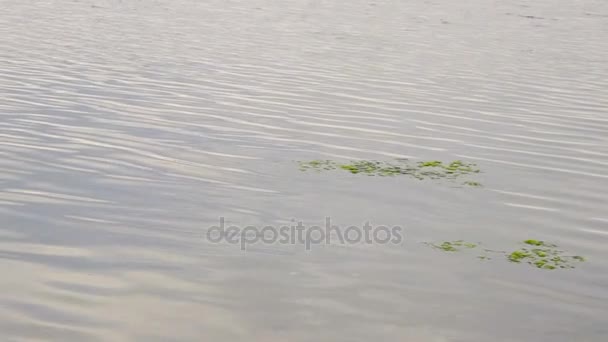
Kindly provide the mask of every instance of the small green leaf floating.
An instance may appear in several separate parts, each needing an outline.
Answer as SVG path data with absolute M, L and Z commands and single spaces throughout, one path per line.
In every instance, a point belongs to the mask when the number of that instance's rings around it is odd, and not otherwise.
M 576 255 L 572 256 L 564 255 L 562 250 L 557 249 L 557 245 L 547 243 L 540 240 L 529 239 L 522 242 L 527 246 L 533 246 L 534 248 L 523 247 L 510 253 L 485 249 L 486 252 L 501 253 L 511 262 L 516 263 L 526 263 L 537 268 L 548 270 L 575 268 L 574 263 L 587 261 L 584 257 Z M 471 243 L 460 240 L 454 241 L 446 241 L 440 244 L 426 243 L 432 247 L 447 252 L 455 252 L 467 249 L 471 249 L 476 247 L 480 244 Z M 487 256 L 484 255 L 476 257 L 481 260 L 492 260 Z
M 397 160 L 397 163 L 360 160 L 342 164 L 329 160 L 314 160 L 305 162 L 303 161 L 298 162 L 301 171 L 312 171 L 335 170 L 337 169 L 346 171 L 352 174 L 363 174 L 369 176 L 389 176 L 406 175 L 420 180 L 427 179 L 442 179 L 440 178 L 452 179 L 480 172 L 476 165 L 471 163 L 467 163 L 457 160 L 446 164 L 440 161 L 424 161 L 413 164 L 409 163 L 405 160 Z M 469 186 L 476 187 L 482 186 L 479 182 L 471 181 L 467 181 L 462 184 Z

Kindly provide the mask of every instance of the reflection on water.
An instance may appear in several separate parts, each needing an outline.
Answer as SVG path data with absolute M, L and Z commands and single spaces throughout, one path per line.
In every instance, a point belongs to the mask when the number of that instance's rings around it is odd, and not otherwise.
M 604 320 L 608 315 L 607 275 L 608 205 L 608 4 L 604 1 L 413 1 L 211 0 L 130 0 L 30 1 L 3 0 L 0 24 L 0 262 L 4 276 L 0 286 L 0 333 L 3 341 L 47 340 L 56 341 L 372 341 L 603 341 L 608 333 Z M 404 245 L 327 246 L 308 252 L 294 245 L 257 245 L 244 252 L 232 245 L 207 243 L 204 232 L 221 216 L 238 225 L 278 225 L 296 219 L 315 225 L 329 216 L 340 226 L 367 222 L 405 227 Z M 299 173 L 296 160 L 395 160 L 468 160 L 480 166 L 482 188 L 462 188 L 399 177 L 361 177 L 344 173 Z M 427 248 L 422 241 L 478 240 L 505 251 L 523 239 L 545 239 L 589 258 L 575 270 L 547 271 L 501 262 L 488 263 Z

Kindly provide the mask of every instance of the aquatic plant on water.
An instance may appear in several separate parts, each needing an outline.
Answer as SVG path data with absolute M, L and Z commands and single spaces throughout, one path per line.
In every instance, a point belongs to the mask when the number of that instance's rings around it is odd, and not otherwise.
M 459 251 L 465 249 L 469 249 L 477 247 L 478 244 L 469 242 L 466 242 L 462 240 L 457 240 L 455 241 L 446 241 L 440 244 L 435 244 L 429 243 L 429 245 L 435 248 L 448 252 L 454 252 Z
M 575 263 L 587 261 L 584 257 L 577 255 L 564 255 L 564 251 L 558 249 L 557 245 L 544 242 L 540 240 L 530 239 L 521 242 L 525 246 L 511 252 L 499 251 L 488 249 L 483 250 L 485 254 L 476 257 L 481 260 L 489 260 L 493 259 L 486 254 L 491 253 L 498 253 L 504 255 L 508 261 L 515 263 L 524 263 L 535 267 L 541 269 L 549 270 L 575 268 Z M 481 244 L 471 243 L 460 240 L 454 241 L 445 241 L 440 244 L 430 243 L 425 244 L 445 252 L 456 252 L 477 247 Z
M 524 262 L 535 267 L 544 269 L 569 268 L 574 268 L 574 263 L 579 262 L 584 262 L 585 258 L 577 255 L 573 256 L 568 255 L 564 255 L 564 251 L 558 249 L 556 245 L 547 243 L 543 241 L 530 239 L 523 242 L 526 246 L 512 252 L 508 256 L 508 260 L 515 263 L 520 263 Z M 527 246 L 533 246 L 532 248 Z
M 411 163 L 406 160 L 397 160 L 396 162 L 372 161 L 365 160 L 351 161 L 347 163 L 341 163 L 329 160 L 313 160 L 311 161 L 298 161 L 300 170 L 305 171 L 344 170 L 352 174 L 360 174 L 370 176 L 391 176 L 406 175 L 420 180 L 427 179 L 454 179 L 471 174 L 480 172 L 474 163 L 468 163 L 458 160 L 447 163 L 439 161 L 424 161 L 416 163 Z M 472 181 L 466 181 L 462 184 L 469 186 L 478 187 L 482 185 L 478 182 Z

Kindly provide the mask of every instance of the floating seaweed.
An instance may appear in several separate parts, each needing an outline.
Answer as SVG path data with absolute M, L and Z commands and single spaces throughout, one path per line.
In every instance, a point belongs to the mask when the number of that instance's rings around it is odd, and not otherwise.
M 515 263 L 525 263 L 540 269 L 550 270 L 575 268 L 575 263 L 587 261 L 584 257 L 576 255 L 572 256 L 568 255 L 564 255 L 564 251 L 558 249 L 557 245 L 544 242 L 540 240 L 529 239 L 521 242 L 526 246 L 509 253 L 504 251 L 497 251 L 488 249 L 484 249 L 484 253 L 498 253 L 504 255 L 508 261 Z M 455 241 L 446 241 L 440 244 L 426 243 L 427 245 L 445 252 L 455 252 L 474 248 L 480 245 L 460 240 Z M 476 258 L 483 260 L 491 260 L 492 258 L 486 255 L 481 255 Z
M 464 240 L 458 240 L 454 241 L 446 241 L 438 245 L 436 244 L 429 243 L 429 245 L 435 248 L 448 252 L 454 252 L 459 251 L 465 249 L 469 249 L 474 248 L 478 246 L 478 244 L 469 242 L 465 242 Z
M 440 178 L 454 179 L 458 177 L 480 172 L 476 165 L 458 160 L 447 163 L 439 161 L 424 161 L 413 164 L 405 160 L 398 160 L 394 163 L 381 161 L 369 161 L 365 160 L 351 161 L 347 163 L 340 163 L 329 160 L 314 160 L 310 161 L 299 161 L 300 170 L 307 171 L 342 170 L 355 174 L 361 174 L 369 176 L 380 176 L 384 177 L 389 176 L 406 175 L 420 180 L 427 179 L 442 179 Z M 478 182 L 472 181 L 467 181 L 462 184 L 469 186 L 478 187 L 482 185 Z
M 558 249 L 557 245 L 551 244 L 538 240 L 529 239 L 522 242 L 528 246 L 532 246 L 535 248 L 524 247 L 510 253 L 507 257 L 510 262 L 519 263 L 525 262 L 530 265 L 543 269 L 570 268 L 574 268 L 573 262 L 584 262 L 585 258 L 581 256 L 574 256 L 564 255 L 564 251 Z

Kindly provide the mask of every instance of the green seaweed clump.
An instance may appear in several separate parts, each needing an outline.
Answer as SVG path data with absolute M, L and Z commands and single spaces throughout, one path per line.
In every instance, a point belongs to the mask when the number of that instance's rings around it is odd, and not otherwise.
M 386 176 L 407 175 L 420 180 L 427 179 L 438 179 L 443 178 L 452 179 L 473 173 L 479 172 L 475 164 L 467 163 L 458 160 L 445 164 L 440 161 L 427 161 L 419 162 L 415 164 L 409 163 L 405 160 L 397 160 L 397 163 L 393 163 L 380 161 L 370 161 L 364 160 L 352 161 L 348 163 L 339 163 L 329 160 L 314 160 L 306 162 L 299 161 L 300 170 L 304 171 L 313 170 L 318 171 L 340 169 L 355 174 L 364 174 L 370 176 Z M 472 181 L 463 183 L 466 185 L 473 186 L 479 186 L 482 184 Z
M 464 240 L 458 240 L 454 241 L 446 241 L 439 245 L 433 244 L 429 244 L 435 248 L 448 252 L 454 252 L 459 251 L 463 249 L 469 249 L 477 247 L 477 244 L 463 241 Z
M 486 253 L 492 252 L 493 253 L 503 254 L 510 262 L 517 263 L 525 263 L 540 269 L 550 270 L 559 269 L 568 269 L 575 268 L 575 263 L 587 261 L 584 257 L 576 255 L 572 256 L 564 255 L 564 251 L 558 249 L 557 245 L 544 242 L 540 240 L 529 239 L 522 241 L 525 246 L 510 253 L 503 251 L 484 249 Z M 445 252 L 455 252 L 467 249 L 471 249 L 479 246 L 479 244 L 467 242 L 463 240 L 457 240 L 455 241 L 446 241 L 440 244 L 426 243 L 427 245 Z M 483 260 L 492 260 L 492 258 L 486 255 L 481 255 L 476 258 Z
M 328 170 L 332 170 L 336 168 L 335 164 L 333 161 L 329 160 L 311 160 L 313 161 L 303 162 L 298 162 L 301 171 L 316 170 L 314 171 Z
M 417 164 L 421 167 L 440 167 L 443 165 L 441 161 L 427 161 L 425 162 L 420 162 Z
M 348 164 L 339 164 L 338 166 L 342 169 L 354 174 L 363 173 L 372 176 L 376 175 L 381 176 L 392 176 L 399 175 L 412 174 L 416 172 L 415 168 L 412 168 L 405 165 L 393 164 L 388 163 L 384 162 L 374 161 L 355 161 Z
M 556 245 L 548 244 L 547 244 L 543 241 L 531 239 L 530 239 L 522 241 L 524 242 L 524 243 L 529 245 L 536 246 L 554 247 L 558 247 Z
M 480 169 L 477 169 L 475 164 L 463 162 L 459 160 L 453 161 L 448 164 L 444 164 L 443 162 L 434 160 L 436 161 L 427 161 L 419 162 L 417 165 L 419 169 L 417 173 L 419 176 L 426 177 L 450 178 L 452 179 L 461 176 L 473 173 L 478 173 Z M 473 183 L 480 184 L 475 182 Z
M 531 257 L 531 254 L 526 250 L 517 250 L 513 252 L 508 256 L 508 259 L 513 262 L 520 262 L 525 259 Z
M 557 249 L 557 245 L 547 243 L 540 240 L 529 239 L 522 242 L 525 244 L 536 248 L 523 248 L 514 251 L 507 255 L 507 259 L 512 262 L 517 263 L 525 262 L 538 268 L 551 270 L 559 268 L 574 268 L 574 262 L 583 262 L 586 260 L 581 256 L 573 256 L 563 255 L 564 251 Z

